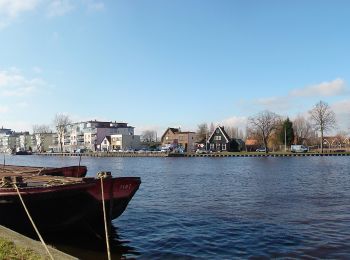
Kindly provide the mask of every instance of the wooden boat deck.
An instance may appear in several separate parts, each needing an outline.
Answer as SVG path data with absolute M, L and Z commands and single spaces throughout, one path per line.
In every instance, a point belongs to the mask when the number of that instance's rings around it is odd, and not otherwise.
M 32 175 L 30 174 L 38 175 L 45 174 L 46 171 L 49 171 L 53 169 L 57 169 L 58 168 L 48 167 L 40 167 L 24 166 L 6 165 L 4 166 L 0 166 L 0 177 L 12 175 L 10 176 L 20 176 L 25 174 L 26 175 Z
M 27 187 L 29 188 L 34 187 L 38 187 L 66 185 L 71 184 L 84 183 L 87 178 L 79 177 L 70 177 L 50 175 L 54 172 L 58 172 L 63 168 L 45 167 L 19 166 L 9 165 L 4 166 L 0 166 L 0 188 L 9 188 L 9 183 L 14 182 L 20 187 Z

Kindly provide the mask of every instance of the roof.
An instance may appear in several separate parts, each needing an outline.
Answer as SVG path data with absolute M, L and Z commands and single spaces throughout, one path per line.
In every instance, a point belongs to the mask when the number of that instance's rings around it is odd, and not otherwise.
M 230 138 L 224 129 L 224 127 L 218 126 L 217 126 L 209 137 L 208 140 L 209 141 L 212 137 L 216 131 L 218 129 L 219 129 L 225 138 L 227 142 L 229 142 L 231 138 Z
M 167 133 L 169 132 L 167 131 L 170 131 L 175 134 L 175 133 L 179 132 L 179 129 L 177 128 L 167 128 L 167 129 L 164 133 L 161 138 L 162 141 L 164 137 Z
M 239 145 L 244 146 L 245 144 L 245 143 L 242 139 L 236 138 L 238 139 L 234 139 Z
M 102 143 L 104 139 L 107 139 L 108 142 L 111 143 L 111 136 L 109 135 L 107 136 L 104 137 L 106 138 L 103 138 L 102 142 L 100 143 Z
M 258 143 L 259 142 L 255 139 L 247 139 L 245 142 L 246 145 L 257 145 Z
M 174 133 L 178 132 L 181 130 L 178 128 L 167 128 L 170 130 Z

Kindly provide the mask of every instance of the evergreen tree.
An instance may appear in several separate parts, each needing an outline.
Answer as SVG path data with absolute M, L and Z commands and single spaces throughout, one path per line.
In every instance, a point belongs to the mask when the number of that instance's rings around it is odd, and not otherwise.
M 293 123 L 287 118 L 283 123 L 279 133 L 279 139 L 282 144 L 286 144 L 284 143 L 286 142 L 287 147 L 294 143 L 294 136 Z

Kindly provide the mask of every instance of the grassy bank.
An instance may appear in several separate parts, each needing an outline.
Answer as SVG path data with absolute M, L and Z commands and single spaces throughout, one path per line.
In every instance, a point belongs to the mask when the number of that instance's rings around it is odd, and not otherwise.
M 41 242 L 35 240 L 25 236 L 5 227 L 0 225 L 0 260 L 39 260 L 50 259 L 48 254 Z M 76 260 L 78 259 L 58 250 L 50 246 L 48 246 L 50 252 L 54 259 L 65 260 Z
M 3 238 L 0 238 L 0 259 L 4 259 L 23 260 L 23 259 L 30 260 L 37 260 L 46 259 L 41 256 L 32 250 L 28 248 L 17 246 L 13 242 Z

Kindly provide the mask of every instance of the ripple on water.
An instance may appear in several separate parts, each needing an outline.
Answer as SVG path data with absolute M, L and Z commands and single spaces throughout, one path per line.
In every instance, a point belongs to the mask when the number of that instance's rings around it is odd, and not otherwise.
M 345 157 L 289 157 L 287 158 L 83 158 L 82 163 L 88 166 L 90 176 L 94 176 L 99 170 L 109 170 L 116 176 L 140 176 L 142 180 L 141 187 L 122 216 L 113 222 L 118 234 L 115 241 L 125 246 L 121 254 L 130 258 L 151 259 L 225 259 L 240 258 L 265 259 L 276 258 L 289 259 L 309 258 L 347 259 L 350 254 L 350 190 L 349 159 Z M 77 158 L 45 158 L 33 156 L 29 157 L 16 156 L 8 158 L 8 163 L 28 165 L 65 166 L 77 163 Z

